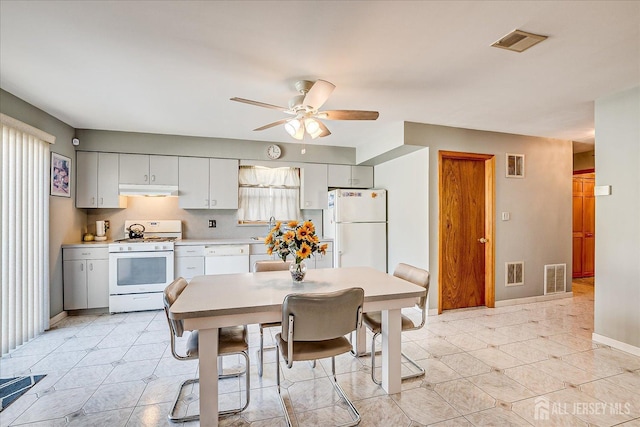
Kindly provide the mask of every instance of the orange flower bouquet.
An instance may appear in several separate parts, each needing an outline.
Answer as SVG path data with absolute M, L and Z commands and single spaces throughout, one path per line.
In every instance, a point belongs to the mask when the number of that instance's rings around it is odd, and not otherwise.
M 296 260 L 291 265 L 290 270 L 294 281 L 298 282 L 303 280 L 306 269 L 303 260 L 309 257 L 317 252 L 324 255 L 327 249 L 328 244 L 320 244 L 318 236 L 315 233 L 315 227 L 312 221 L 307 220 L 300 224 L 298 221 L 290 221 L 284 227 L 281 222 L 277 222 L 265 239 L 265 244 L 269 255 L 274 253 L 285 262 L 290 254 Z

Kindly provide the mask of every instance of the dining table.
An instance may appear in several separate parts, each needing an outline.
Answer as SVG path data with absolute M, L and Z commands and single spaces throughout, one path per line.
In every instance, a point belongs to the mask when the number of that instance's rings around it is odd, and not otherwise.
M 168 311 L 170 318 L 183 321 L 185 330 L 199 330 L 199 384 L 200 390 L 199 409 L 201 426 L 218 426 L 218 364 L 210 362 L 218 357 L 218 330 L 222 327 L 282 321 L 282 305 L 286 296 L 293 293 L 326 293 L 354 287 L 364 288 L 364 312 L 382 311 L 382 388 L 389 394 L 399 393 L 401 389 L 401 309 L 414 306 L 418 298 L 425 296 L 425 288 L 370 267 L 348 267 L 342 268 L 309 269 L 302 283 L 294 283 L 289 272 L 285 271 L 197 276 L 193 278 Z M 363 348 L 364 343 L 360 343 L 359 348 Z

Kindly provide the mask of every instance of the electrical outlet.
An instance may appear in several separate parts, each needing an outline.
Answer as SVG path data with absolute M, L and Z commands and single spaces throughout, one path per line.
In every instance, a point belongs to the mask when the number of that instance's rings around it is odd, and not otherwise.
M 209 220 L 208 223 L 209 228 L 216 228 L 217 224 L 216 225 L 216 220 Z

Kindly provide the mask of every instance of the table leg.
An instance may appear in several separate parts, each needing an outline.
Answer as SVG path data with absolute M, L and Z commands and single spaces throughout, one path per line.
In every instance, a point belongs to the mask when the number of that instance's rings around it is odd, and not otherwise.
M 382 310 L 382 387 L 389 395 L 401 392 L 401 309 L 395 309 L 393 310 Z
M 366 342 L 366 326 L 363 325 L 355 331 L 355 343 L 353 343 L 353 351 L 359 356 L 365 355 L 367 353 Z
M 214 427 L 218 427 L 218 374 L 217 370 L 218 342 L 218 328 L 202 329 L 199 332 L 199 377 L 200 397 L 199 402 L 200 426 Z

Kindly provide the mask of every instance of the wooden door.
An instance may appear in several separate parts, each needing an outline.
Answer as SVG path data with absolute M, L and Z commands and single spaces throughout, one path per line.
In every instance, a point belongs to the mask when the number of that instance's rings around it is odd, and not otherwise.
M 494 305 L 493 228 L 493 156 L 462 153 L 440 152 L 439 219 L 440 242 L 439 255 L 439 310 Z
M 595 177 L 593 172 L 584 174 L 574 175 L 573 180 L 573 278 L 594 276 L 595 267 L 595 200 L 594 191 Z

